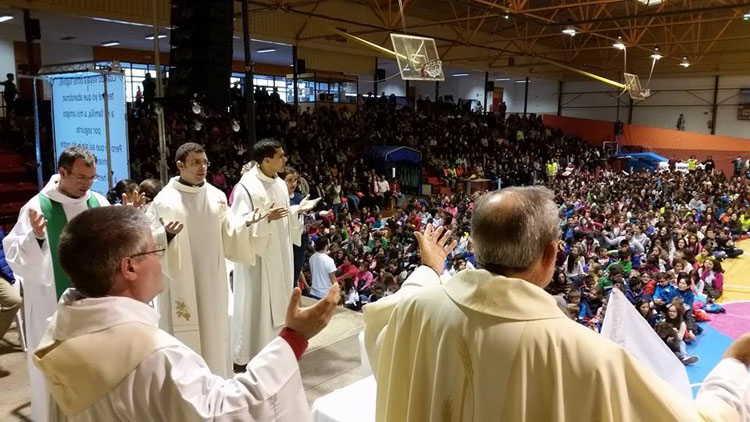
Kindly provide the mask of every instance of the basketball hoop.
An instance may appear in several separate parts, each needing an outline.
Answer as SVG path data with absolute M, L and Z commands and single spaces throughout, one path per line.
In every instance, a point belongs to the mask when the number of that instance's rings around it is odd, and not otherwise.
M 421 72 L 422 78 L 426 75 L 431 78 L 435 78 L 441 75 L 442 71 L 442 61 L 436 59 L 427 62 L 422 65 L 420 74 Z
M 641 85 L 640 80 L 638 75 L 627 73 L 623 74 L 625 81 L 626 89 L 629 93 L 629 96 L 634 100 L 643 100 L 650 95 L 650 89 L 643 89 Z

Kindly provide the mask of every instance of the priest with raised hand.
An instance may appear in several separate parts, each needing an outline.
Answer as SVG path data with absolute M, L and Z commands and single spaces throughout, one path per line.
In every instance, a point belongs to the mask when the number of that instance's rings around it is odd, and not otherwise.
M 275 336 L 284 324 L 286 299 L 293 289 L 293 244 L 300 245 L 303 222 L 298 216 L 313 209 L 321 199 L 309 200 L 306 196 L 299 205 L 290 205 L 288 186 L 277 174 L 284 169 L 287 160 L 283 146 L 280 142 L 265 138 L 254 145 L 252 151 L 252 159 L 258 163 L 243 176 L 234 191 L 233 213 L 243 215 L 257 209 L 266 217 L 252 226 L 253 253 L 246 262 L 239 262 L 234 268 L 234 305 L 232 317 L 232 347 L 234 363 L 238 371 Z
M 43 189 L 21 208 L 17 223 L 3 241 L 7 262 L 22 285 L 24 293 L 24 316 L 28 349 L 29 380 L 31 392 L 31 403 L 32 417 L 35 422 L 48 422 L 49 401 L 43 376 L 32 364 L 31 353 L 38 345 L 47 326 L 47 320 L 53 314 L 60 296 L 72 283 L 59 264 L 57 253 L 61 232 L 68 221 L 87 209 L 110 205 L 105 197 L 90 190 L 97 176 L 97 158 L 86 148 L 74 146 L 64 149 L 58 160 L 58 174 L 53 175 Z
M 310 339 L 328 324 L 337 306 L 339 291 L 335 286 L 323 300 L 308 308 L 299 308 L 301 292 L 296 288 L 287 307 L 286 328 L 249 363 L 247 371 L 230 379 L 216 375 L 199 355 L 174 337 L 158 328 L 159 313 L 147 304 L 162 290 L 163 280 L 160 257 L 168 246 L 153 241 L 150 218 L 130 207 L 106 207 L 86 211 L 70 221 L 60 239 L 60 260 L 74 287 L 65 291 L 39 347 L 33 354 L 34 360 L 48 381 L 56 405 L 55 412 L 70 422 L 166 421 L 183 422 L 307 422 L 311 420 L 298 363 Z
M 405 281 L 399 292 L 364 307 L 366 348 L 377 383 L 376 420 L 451 421 L 584 421 L 677 422 L 694 421 L 737 422 L 749 420 L 750 335 L 746 334 L 730 345 L 722 359 L 705 379 L 693 403 L 615 343 L 568 318 L 544 289 L 554 273 L 560 230 L 552 192 L 542 187 L 514 187 L 486 194 L 475 204 L 471 224 L 476 261 L 482 269 L 461 271 L 449 279 L 440 279 L 445 258 L 456 244 L 446 245 L 451 233 L 428 225 L 423 235 L 416 232 L 423 264 Z
M 164 289 L 156 301 L 161 317 L 160 327 L 177 338 L 202 356 L 214 373 L 224 376 L 231 375 L 229 319 L 229 288 L 224 258 L 231 257 L 239 261 L 254 254 L 253 240 L 249 227 L 265 216 L 252 210 L 236 216 L 228 210 L 226 194 L 205 181 L 210 163 L 203 146 L 190 142 L 182 145 L 177 150 L 175 158 L 179 176 L 172 178 L 154 199 L 148 211 L 153 222 L 154 234 L 158 241 L 167 245 L 162 267 L 166 280 Z M 157 222 L 182 222 L 164 225 Z

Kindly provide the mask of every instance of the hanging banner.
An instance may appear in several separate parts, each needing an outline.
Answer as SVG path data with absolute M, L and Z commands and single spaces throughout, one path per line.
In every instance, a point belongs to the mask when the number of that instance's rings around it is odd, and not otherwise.
M 103 74 L 91 72 L 49 75 L 52 88 L 52 102 L 55 154 L 56 159 L 65 148 L 72 146 L 80 146 L 88 149 L 97 157 L 97 166 L 96 179 L 91 189 L 104 195 L 120 180 L 129 178 L 129 154 L 127 136 L 127 119 L 124 74 Z M 108 111 L 109 128 L 105 121 L 105 107 Z M 111 172 L 111 186 L 109 186 L 108 172 Z M 109 142 L 110 157 L 108 161 L 107 146 Z M 107 98 L 104 97 L 106 79 Z

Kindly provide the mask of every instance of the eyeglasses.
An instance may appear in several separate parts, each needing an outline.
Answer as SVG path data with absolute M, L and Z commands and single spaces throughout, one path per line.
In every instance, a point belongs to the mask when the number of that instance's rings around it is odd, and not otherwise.
M 80 182 L 84 182 L 84 181 L 88 182 L 89 181 L 93 181 L 96 179 L 96 175 L 90 176 L 71 174 L 73 173 L 69 174 L 74 177 L 76 181 Z
M 200 167 L 204 166 L 208 168 L 211 164 L 210 161 L 206 160 L 195 159 L 187 162 L 187 166 L 192 167 Z
M 150 251 L 143 252 L 139 253 L 129 256 L 131 258 L 133 258 L 150 254 L 155 254 L 159 257 L 165 256 L 164 255 L 165 250 L 166 252 L 166 247 L 163 247 L 163 245 L 157 245 L 157 249 Z

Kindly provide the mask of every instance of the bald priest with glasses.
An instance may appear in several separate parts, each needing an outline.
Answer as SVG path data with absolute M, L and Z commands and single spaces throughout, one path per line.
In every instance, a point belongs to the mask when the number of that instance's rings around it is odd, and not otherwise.
M 162 256 L 168 246 L 154 242 L 149 217 L 132 207 L 102 207 L 83 212 L 69 222 L 60 236 L 59 259 L 73 286 L 65 291 L 38 349 L 33 352 L 34 362 L 44 374 L 55 404 L 55 419 L 72 422 L 105 421 L 310 421 L 310 416 L 297 362 L 307 347 L 307 341 L 327 325 L 337 305 L 340 291 L 336 285 L 323 300 L 308 308 L 299 308 L 301 292 L 295 288 L 288 306 L 285 328 L 248 365 L 246 371 L 228 379 L 213 373 L 203 358 L 176 338 L 158 328 L 159 313 L 147 304 L 163 289 Z

